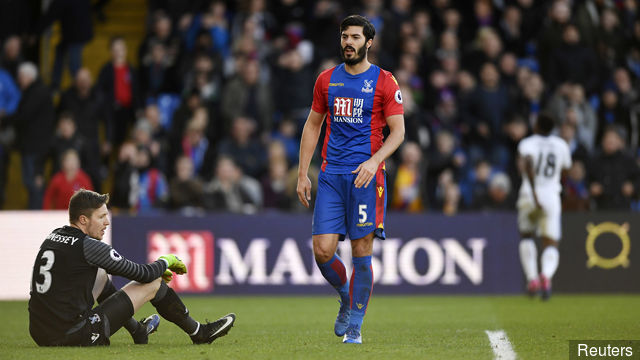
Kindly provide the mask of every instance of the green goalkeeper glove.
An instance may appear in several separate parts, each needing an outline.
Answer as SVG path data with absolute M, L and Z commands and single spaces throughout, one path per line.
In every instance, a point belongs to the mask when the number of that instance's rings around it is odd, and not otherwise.
M 173 277 L 173 272 L 167 268 L 161 277 L 166 282 L 164 283 L 169 283 L 171 282 Z
M 176 255 L 172 254 L 167 254 L 169 255 L 163 255 L 158 258 L 166 261 L 168 269 L 178 274 L 185 274 L 187 273 L 187 269 L 184 263 Z

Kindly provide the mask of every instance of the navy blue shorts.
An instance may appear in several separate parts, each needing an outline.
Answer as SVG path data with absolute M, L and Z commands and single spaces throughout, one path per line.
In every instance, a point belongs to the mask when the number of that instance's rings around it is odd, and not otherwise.
M 341 241 L 346 234 L 351 239 L 360 239 L 373 232 L 375 236 L 381 239 L 385 239 L 384 222 L 386 214 L 387 191 L 386 186 L 385 171 L 380 168 L 367 188 L 356 188 L 354 184 L 357 174 L 329 174 L 325 172 L 321 172 L 318 179 L 318 187 L 313 218 L 312 235 L 325 234 L 342 234 Z

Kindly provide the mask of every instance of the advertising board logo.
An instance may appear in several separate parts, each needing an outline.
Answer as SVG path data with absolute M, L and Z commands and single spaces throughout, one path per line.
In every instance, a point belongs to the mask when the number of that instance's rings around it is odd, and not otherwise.
M 451 238 L 445 238 L 438 241 L 424 237 L 417 237 L 404 242 L 400 239 L 387 238 L 385 241 L 375 240 L 373 247 L 372 266 L 375 274 L 374 283 L 384 285 L 401 285 L 424 286 L 436 283 L 451 286 L 457 285 L 464 281 L 476 287 L 484 283 L 484 254 L 488 241 L 484 238 L 471 238 L 464 242 Z M 271 241 L 265 238 L 255 238 L 250 240 L 247 246 L 238 246 L 239 242 L 231 238 L 221 238 L 216 242 L 220 252 L 220 263 L 216 280 L 217 286 L 245 285 L 326 285 L 326 281 L 314 263 L 311 242 L 303 243 L 289 237 L 281 243 Z M 345 240 L 338 245 L 338 252 L 342 257 L 347 268 L 351 268 L 351 244 Z M 421 257 L 427 261 L 420 263 L 415 260 Z
M 171 253 L 177 255 L 185 264 L 188 270 L 187 274 L 179 276 L 174 276 L 170 284 L 173 289 L 178 292 L 203 293 L 212 292 L 214 284 L 214 237 L 212 233 L 208 231 L 150 231 L 147 236 L 148 258 L 149 262 L 155 261 L 159 256 Z
M 588 256 L 587 267 L 591 268 L 595 266 L 605 269 L 612 269 L 621 266 L 625 268 L 629 266 L 629 257 L 631 242 L 628 234 L 629 228 L 629 223 L 624 223 L 621 225 L 611 222 L 604 222 L 597 225 L 590 223 L 587 226 L 588 235 L 586 241 L 586 251 Z M 596 249 L 595 244 L 597 239 L 602 235 L 607 233 L 615 235 L 619 240 L 622 246 L 620 252 L 615 256 L 610 258 L 601 256 Z

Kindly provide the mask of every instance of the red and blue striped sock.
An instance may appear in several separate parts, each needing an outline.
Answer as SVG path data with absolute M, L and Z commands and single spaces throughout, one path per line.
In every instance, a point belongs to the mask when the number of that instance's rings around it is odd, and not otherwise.
M 350 291 L 351 303 L 351 309 L 350 326 L 355 325 L 360 328 L 367 308 L 373 285 L 373 272 L 371 262 L 371 256 L 365 256 L 363 257 L 353 257 L 353 271 L 351 279 Z
M 346 273 L 346 268 L 338 255 L 334 253 L 334 256 L 327 262 L 323 264 L 318 264 L 319 269 L 324 277 L 337 291 L 341 297 L 341 301 L 345 304 L 349 304 L 350 300 L 349 295 L 349 284 Z

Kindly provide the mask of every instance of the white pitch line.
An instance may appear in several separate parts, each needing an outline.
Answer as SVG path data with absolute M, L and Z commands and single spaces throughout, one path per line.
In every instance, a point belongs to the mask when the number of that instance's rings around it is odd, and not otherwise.
M 494 360 L 514 360 L 517 356 L 504 330 L 500 330 L 494 331 L 485 330 L 491 344 L 492 349 L 495 355 Z

